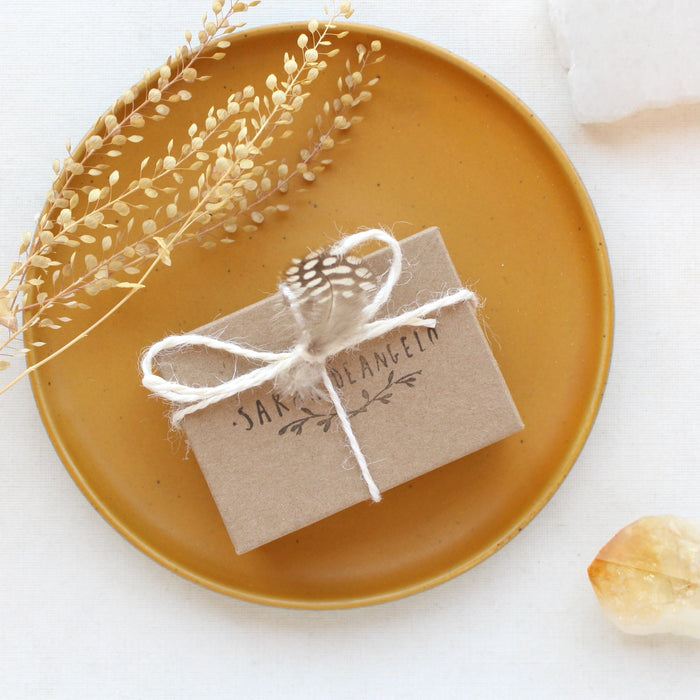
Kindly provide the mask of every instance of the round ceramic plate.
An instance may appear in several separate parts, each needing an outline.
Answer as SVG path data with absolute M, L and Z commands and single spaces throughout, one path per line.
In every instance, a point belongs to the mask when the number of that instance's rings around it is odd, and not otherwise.
M 381 38 L 386 59 L 370 71 L 381 76 L 373 101 L 360 107 L 365 120 L 350 131 L 350 140 L 333 151 L 334 164 L 304 191 L 287 194 L 290 211 L 269 218 L 258 232 L 242 235 L 234 244 L 207 251 L 196 247 L 176 253 L 173 268 L 158 270 L 148 285 L 96 332 L 35 374 L 34 389 L 46 426 L 68 471 L 101 514 L 141 550 L 177 573 L 216 591 L 263 604 L 326 609 L 372 604 L 415 593 L 465 572 L 504 545 L 534 517 L 563 481 L 587 437 L 601 399 L 611 352 L 612 311 L 611 280 L 602 234 L 587 194 L 565 154 L 533 114 L 502 86 L 465 61 L 425 43 L 384 30 L 356 27 L 343 42 L 350 57 L 356 42 Z M 526 426 L 523 432 L 387 493 L 381 506 L 364 503 L 240 557 L 235 554 L 197 464 L 169 434 L 164 406 L 141 387 L 136 365 L 140 351 L 169 333 L 190 330 L 275 292 L 278 273 L 292 256 L 360 227 L 391 227 L 399 239 L 433 225 L 439 226 L 460 276 L 485 299 L 485 319 L 495 354 Z M 221 62 L 207 64 L 212 80 L 193 86 L 193 100 L 178 106 L 161 126 L 145 128 L 146 141 L 121 156 L 120 171 L 135 169 L 146 154 L 160 154 L 171 135 L 183 133 L 213 105 L 249 83 L 262 86 L 268 73 L 280 70 L 284 50 L 295 50 L 300 25 L 240 33 Z M 327 79 L 314 87 L 312 101 L 332 95 L 344 62 L 342 53 L 331 65 Z M 105 294 L 92 298 L 93 309 L 73 322 L 89 324 L 115 299 Z M 64 331 L 37 331 L 33 336 L 56 348 Z

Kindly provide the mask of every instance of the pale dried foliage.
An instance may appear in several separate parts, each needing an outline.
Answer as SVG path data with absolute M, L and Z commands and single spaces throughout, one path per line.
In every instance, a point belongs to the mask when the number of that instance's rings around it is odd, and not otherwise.
M 357 46 L 357 61 L 347 61 L 338 83 L 338 95 L 324 103 L 321 113 L 313 116 L 306 149 L 269 160 L 266 156 L 273 145 L 289 137 L 310 94 L 310 87 L 340 50 L 332 45 L 348 35 L 335 24 L 340 17 L 349 18 L 353 11 L 347 1 L 329 13 L 325 22 L 312 21 L 283 58 L 280 73 L 268 75 L 263 90 L 249 85 L 229 95 L 225 103 L 210 108 L 203 124 L 191 124 L 186 135 L 175 134 L 160 157 L 144 157 L 137 178 L 122 178 L 118 161 L 125 149 L 144 140 L 140 133 L 149 122 L 162 122 L 165 129 L 170 112 L 192 97 L 188 87 L 209 77 L 202 73 L 208 62 L 225 59 L 229 36 L 243 25 L 234 20 L 259 2 L 218 1 L 212 3 L 213 16 L 205 16 L 196 47 L 189 31 L 185 42 L 155 75 L 148 70 L 140 83 L 126 91 L 97 123 L 90 137 L 74 152 L 68 143 L 66 158 L 53 164 L 56 177 L 35 233 L 23 236 L 19 260 L 13 264 L 7 281 L 0 290 L 0 323 L 6 330 L 0 352 L 7 359 L 29 352 L 21 344 L 24 332 L 33 327 L 59 329 L 72 320 L 76 313 L 89 307 L 89 298 L 108 290 L 124 290 L 98 321 L 28 368 L 2 391 L 85 336 L 142 288 L 158 263 L 170 265 L 172 252 L 189 243 L 209 248 L 233 242 L 237 232 L 252 233 L 269 217 L 288 207 L 279 200 L 294 181 L 311 183 L 331 162 L 328 155 L 339 135 L 361 119 L 350 111 L 370 98 L 375 79 L 365 81 L 364 69 L 382 59 L 380 42 Z M 9 367 L 9 361 L 0 359 L 0 370 Z

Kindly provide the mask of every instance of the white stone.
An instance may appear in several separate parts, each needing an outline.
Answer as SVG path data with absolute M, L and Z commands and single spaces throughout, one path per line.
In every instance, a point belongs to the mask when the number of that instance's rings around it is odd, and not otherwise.
M 697 522 L 675 516 L 654 516 L 641 519 L 624 528 L 605 545 L 588 569 L 589 577 L 600 603 L 608 617 L 623 631 L 634 634 L 670 633 L 700 638 L 700 527 Z
M 587 123 L 615 121 L 643 109 L 665 107 L 680 103 L 700 102 L 700 0 L 549 0 L 551 18 L 562 62 L 568 70 L 568 80 L 575 113 L 580 122 Z

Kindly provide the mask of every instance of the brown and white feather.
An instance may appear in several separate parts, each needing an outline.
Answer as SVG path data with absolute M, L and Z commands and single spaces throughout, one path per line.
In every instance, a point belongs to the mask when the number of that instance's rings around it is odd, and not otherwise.
M 330 348 L 348 343 L 358 336 L 366 320 L 364 310 L 377 288 L 376 278 L 362 260 L 353 256 L 341 256 L 333 253 L 332 249 L 309 253 L 304 259 L 294 259 L 285 273 L 284 283 L 297 308 L 308 343 L 309 354 L 323 356 Z

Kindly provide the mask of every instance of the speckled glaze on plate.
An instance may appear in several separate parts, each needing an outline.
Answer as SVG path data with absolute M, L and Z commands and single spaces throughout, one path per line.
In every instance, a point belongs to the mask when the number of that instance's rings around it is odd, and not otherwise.
M 352 56 L 355 42 L 381 38 L 387 58 L 373 70 L 382 76 L 373 101 L 361 107 L 366 120 L 351 131 L 351 141 L 333 150 L 334 164 L 306 191 L 289 193 L 290 212 L 269 219 L 258 232 L 211 251 L 194 248 L 175 255 L 173 268 L 156 271 L 148 286 L 88 338 L 36 373 L 32 384 L 45 424 L 67 469 L 96 508 L 114 527 L 148 555 L 179 574 L 221 593 L 264 604 L 317 609 L 369 605 L 416 593 L 469 570 L 512 539 L 543 507 L 570 470 L 592 426 L 604 388 L 612 345 L 613 305 L 609 267 L 601 229 L 584 188 L 564 152 L 542 125 L 516 97 L 472 65 L 434 46 L 384 30 L 354 26 L 344 45 Z M 137 370 L 139 352 L 168 333 L 189 330 L 253 302 L 275 291 L 278 272 L 292 256 L 359 227 L 390 226 L 399 239 L 433 224 L 440 227 L 460 276 L 486 300 L 485 317 L 498 361 L 527 428 L 523 432 L 387 493 L 381 505 L 364 503 L 240 557 L 235 554 L 195 460 L 169 436 L 164 407 L 141 387 Z M 124 174 L 150 152 L 159 153 L 174 130 L 185 131 L 217 99 L 249 83 L 263 86 L 266 74 L 279 69 L 282 52 L 293 47 L 302 25 L 273 27 L 239 34 L 224 61 L 211 65 L 212 80 L 194 86 L 194 100 L 175 109 L 167 121 L 170 131 L 147 128 L 145 142 L 125 153 L 118 165 Z M 109 300 L 103 294 L 77 323 L 90 323 Z M 63 331 L 35 331 L 33 337 L 57 346 Z M 331 67 L 329 90 L 337 74 Z

